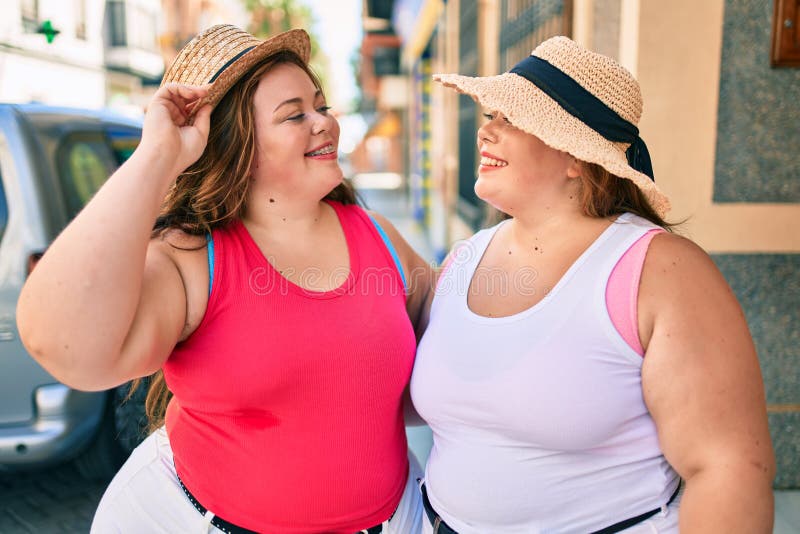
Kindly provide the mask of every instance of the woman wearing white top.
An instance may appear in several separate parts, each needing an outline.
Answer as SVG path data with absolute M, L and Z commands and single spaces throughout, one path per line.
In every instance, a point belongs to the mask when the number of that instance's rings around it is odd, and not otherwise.
M 636 127 L 643 107 L 637 80 L 612 59 L 588 51 L 563 36 L 547 40 L 507 74 L 483 78 L 436 74 L 435 79 L 476 99 L 486 110 L 487 121 L 476 134 L 482 160 L 474 190 L 479 197 L 511 218 L 457 246 L 447 261 L 433 300 L 428 329 L 419 346 L 411 387 L 415 407 L 432 428 L 434 439 L 423 488 L 428 532 L 451 533 L 520 532 L 678 532 L 771 532 L 773 509 L 771 486 L 774 466 L 758 360 L 744 318 L 735 297 L 707 254 L 692 242 L 671 233 L 663 218 L 670 204 L 654 182 L 648 153 Z

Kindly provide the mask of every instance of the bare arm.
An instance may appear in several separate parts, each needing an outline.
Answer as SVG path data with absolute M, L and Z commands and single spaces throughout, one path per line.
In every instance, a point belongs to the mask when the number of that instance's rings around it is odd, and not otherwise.
M 742 311 L 733 293 L 707 254 L 688 240 L 664 233 L 654 238 L 645 263 L 640 290 L 640 332 L 646 352 L 642 373 L 644 398 L 657 426 L 660 442 L 666 458 L 687 483 L 679 514 L 681 532 L 771 533 L 773 518 L 773 496 L 771 488 L 775 467 L 767 421 L 764 390 L 756 352 Z
M 207 93 L 206 89 L 172 85 L 160 88 L 147 108 L 142 141 L 131 158 L 115 172 L 87 205 L 52 244 L 27 281 L 20 296 L 17 318 L 21 337 L 30 353 L 55 377 L 74 387 L 84 389 L 104 389 L 157 369 L 166 358 L 177 340 L 184 322 L 186 298 L 179 272 L 167 253 L 165 243 L 150 244 L 150 234 L 165 194 L 177 175 L 201 155 L 208 135 L 210 108 L 206 107 L 197 113 L 194 124 L 187 124 L 187 106 Z
M 407 285 L 407 308 L 409 317 L 414 327 L 418 341 L 427 327 L 427 315 L 426 307 L 430 306 L 436 274 L 432 266 L 419 256 L 389 221 L 381 215 L 374 212 L 370 212 L 388 236 L 397 252 L 401 262 Z

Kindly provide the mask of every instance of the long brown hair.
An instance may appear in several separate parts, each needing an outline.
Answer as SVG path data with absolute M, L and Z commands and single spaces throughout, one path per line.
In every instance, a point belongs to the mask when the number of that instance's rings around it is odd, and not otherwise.
M 207 146 L 201 157 L 178 177 L 168 194 L 154 230 L 154 236 L 166 229 L 178 228 L 191 235 L 203 235 L 243 215 L 250 182 L 250 168 L 255 155 L 255 134 L 253 108 L 253 98 L 261 77 L 277 65 L 288 63 L 297 65 L 310 77 L 316 88 L 322 90 L 321 83 L 315 74 L 296 54 L 284 50 L 269 56 L 257 65 L 227 92 L 212 113 Z M 355 194 L 348 182 L 342 182 L 324 198 L 347 204 L 356 204 Z
M 627 212 L 637 215 L 671 232 L 675 224 L 666 221 L 656 213 L 641 190 L 630 180 L 616 176 L 598 164 L 582 162 L 583 171 L 581 175 L 580 200 L 583 212 L 589 216 L 603 218 Z
M 585 162 L 581 162 L 582 172 L 580 178 L 579 201 L 584 214 L 592 217 L 603 218 L 628 212 L 635 214 L 671 232 L 680 223 L 671 223 L 666 221 L 656 213 L 641 190 L 630 180 L 614 175 L 599 164 Z M 487 204 L 484 226 L 490 226 L 511 217 Z
M 298 66 L 309 76 L 316 88 L 322 90 L 318 76 L 295 54 L 288 51 L 279 51 L 263 60 L 229 90 L 212 112 L 207 146 L 200 158 L 179 176 L 168 193 L 153 231 L 153 237 L 164 236 L 170 229 L 178 229 L 190 235 L 206 235 L 216 228 L 224 226 L 244 214 L 250 179 L 250 168 L 255 155 L 255 118 L 253 112 L 253 98 L 261 77 L 279 64 L 290 63 Z M 166 408 L 172 395 L 160 370 L 149 378 L 150 385 L 145 404 L 150 432 L 163 425 Z M 356 196 L 352 186 L 344 180 L 324 198 L 345 204 L 357 204 Z M 137 380 L 133 384 L 129 398 L 141 381 Z

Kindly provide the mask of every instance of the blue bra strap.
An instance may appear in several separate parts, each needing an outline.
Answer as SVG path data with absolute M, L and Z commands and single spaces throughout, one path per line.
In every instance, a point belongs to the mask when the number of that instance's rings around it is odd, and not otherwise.
M 206 236 L 207 250 L 209 273 L 209 280 L 208 293 L 210 298 L 213 283 L 214 265 L 214 242 L 211 233 L 207 233 Z
M 407 284 L 403 269 L 398 255 L 389 238 L 377 221 L 370 215 L 370 219 L 381 237 L 393 260 L 402 280 L 404 290 L 407 290 Z

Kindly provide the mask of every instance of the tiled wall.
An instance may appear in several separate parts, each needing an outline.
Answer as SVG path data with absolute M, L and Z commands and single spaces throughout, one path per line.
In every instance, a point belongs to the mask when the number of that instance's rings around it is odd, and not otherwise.
M 726 0 L 725 4 L 720 89 L 714 192 L 714 202 L 800 202 L 800 68 L 770 68 L 770 52 L 773 2 L 766 0 Z
M 732 287 L 743 308 L 756 345 L 766 386 L 767 402 L 771 409 L 769 422 L 778 464 L 778 471 L 774 486 L 784 488 L 800 486 L 800 388 L 800 254 L 717 254 L 712 257 Z
M 800 203 L 800 68 L 771 68 L 769 64 L 773 10 L 773 2 L 768 0 L 725 0 L 713 198 L 714 203 Z M 800 251 L 784 254 L 718 254 L 712 255 L 743 306 L 758 352 L 766 387 L 770 428 L 778 464 L 775 486 L 779 488 L 800 488 Z M 785 232 L 800 232 L 797 227 L 790 227 Z

